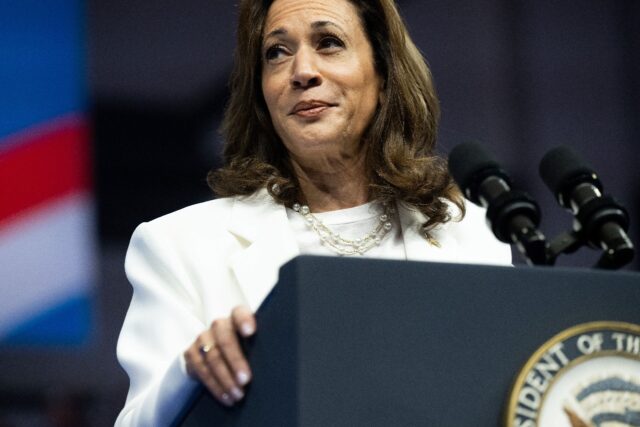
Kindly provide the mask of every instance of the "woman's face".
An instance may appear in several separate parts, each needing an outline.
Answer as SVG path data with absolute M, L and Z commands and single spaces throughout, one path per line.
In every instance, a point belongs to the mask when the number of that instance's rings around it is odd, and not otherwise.
M 275 0 L 268 11 L 263 38 L 262 55 L 263 61 L 262 84 L 263 93 L 275 129 L 292 157 L 299 161 L 312 161 L 327 158 L 348 158 L 358 154 L 361 148 L 361 140 L 374 115 L 380 95 L 382 80 L 375 69 L 372 49 L 355 8 L 348 0 Z

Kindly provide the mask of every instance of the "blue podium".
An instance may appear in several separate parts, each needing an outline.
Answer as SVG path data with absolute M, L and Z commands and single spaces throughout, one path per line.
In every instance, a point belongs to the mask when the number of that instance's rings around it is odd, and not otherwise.
M 281 427 L 428 426 L 496 426 L 501 424 L 505 404 L 516 375 L 527 360 L 544 342 L 566 328 L 592 321 L 623 321 L 640 325 L 640 275 L 636 273 L 523 267 L 513 268 L 452 264 L 438 264 L 330 257 L 298 257 L 282 267 L 279 282 L 257 313 L 259 333 L 247 343 L 246 350 L 255 376 L 243 402 L 231 409 L 222 407 L 206 392 L 202 391 L 174 424 L 186 426 L 277 426 Z

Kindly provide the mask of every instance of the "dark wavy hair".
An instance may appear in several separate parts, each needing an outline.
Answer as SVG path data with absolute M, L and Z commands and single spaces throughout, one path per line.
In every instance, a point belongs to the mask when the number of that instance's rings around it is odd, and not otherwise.
M 447 200 L 455 204 L 464 216 L 462 196 L 449 175 L 445 161 L 434 152 L 440 111 L 431 73 L 423 57 L 411 39 L 393 0 L 348 0 L 356 7 L 366 34 L 373 49 L 376 70 L 384 80 L 384 93 L 373 119 L 365 134 L 366 168 L 369 178 L 370 198 L 381 202 L 396 200 L 419 210 L 426 215 L 427 220 L 422 226 L 425 233 L 437 225 L 451 220 Z M 226 108 L 221 130 L 225 141 L 223 153 L 225 166 L 209 173 L 208 184 L 219 197 L 247 196 L 265 187 L 278 202 L 291 206 L 300 196 L 298 182 L 292 170 L 287 151 L 275 131 L 263 96 L 261 84 L 262 63 L 261 52 L 263 29 L 271 0 L 240 0 L 239 18 L 234 66 L 230 79 L 230 99 Z

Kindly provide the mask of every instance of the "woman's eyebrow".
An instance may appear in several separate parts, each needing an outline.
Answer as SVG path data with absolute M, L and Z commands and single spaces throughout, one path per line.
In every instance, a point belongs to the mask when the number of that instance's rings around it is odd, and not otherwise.
M 265 40 L 271 37 L 283 35 L 285 35 L 287 34 L 287 30 L 283 28 L 279 28 L 270 32 L 266 35 L 264 37 Z
M 329 21 L 316 21 L 311 24 L 311 28 L 314 30 L 322 29 L 328 27 L 334 27 L 343 32 L 344 32 L 341 27 L 333 22 Z M 288 32 L 285 28 L 281 27 L 270 32 L 264 36 L 265 40 L 271 37 L 279 36 L 288 34 Z
M 344 32 L 341 27 L 333 22 L 329 21 L 316 21 L 311 24 L 312 29 L 317 30 L 322 29 L 329 26 L 331 27 L 335 27 L 336 28 L 342 32 Z

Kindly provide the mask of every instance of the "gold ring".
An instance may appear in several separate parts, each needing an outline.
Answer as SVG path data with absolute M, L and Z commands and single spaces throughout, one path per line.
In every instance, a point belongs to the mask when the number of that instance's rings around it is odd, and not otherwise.
M 213 349 L 214 345 L 212 344 L 204 344 L 206 345 L 201 345 L 199 349 L 200 353 L 204 356 L 206 356 L 207 353 Z

